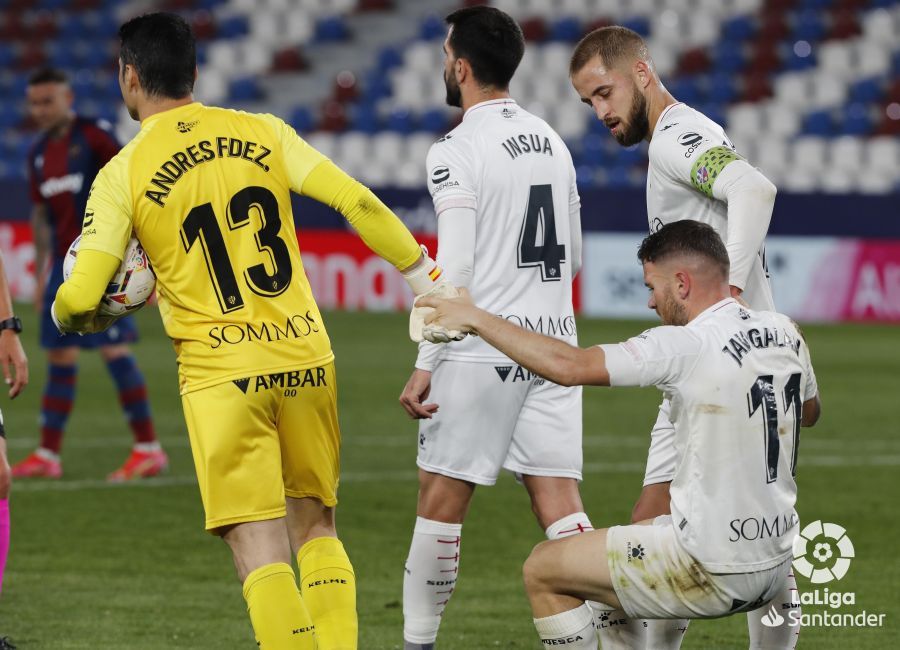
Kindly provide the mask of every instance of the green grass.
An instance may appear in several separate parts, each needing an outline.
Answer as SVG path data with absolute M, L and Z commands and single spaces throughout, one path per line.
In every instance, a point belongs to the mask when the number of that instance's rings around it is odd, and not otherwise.
M 0 609 L 0 635 L 10 635 L 20 649 L 235 649 L 255 647 L 228 551 L 222 543 L 206 533 L 176 387 L 174 355 L 154 309 L 138 313 L 144 339 L 135 349 L 148 380 L 157 428 L 173 462 L 167 479 L 109 488 L 102 479 L 124 459 L 131 441 L 103 365 L 94 353 L 83 357 L 77 400 L 64 447 L 64 481 L 16 483 L 13 498 L 13 542 Z M 800 457 L 800 512 L 803 522 L 821 519 L 845 525 L 858 553 L 846 578 L 830 588 L 857 593 L 857 605 L 847 610 L 887 613 L 884 629 L 807 628 L 801 635 L 800 648 L 892 648 L 898 631 L 900 568 L 894 543 L 900 536 L 896 505 L 900 440 L 895 408 L 900 392 L 900 329 L 888 327 L 806 327 L 823 395 L 824 415 L 818 428 L 804 431 Z M 396 402 L 410 370 L 416 349 L 405 338 L 405 316 L 334 313 L 325 316 L 338 358 L 344 450 L 339 529 L 357 569 L 362 650 L 401 648 L 401 581 L 415 510 L 415 427 Z M 524 491 L 506 476 L 495 488 L 479 490 L 466 523 L 460 582 L 444 618 L 439 641 L 440 649 L 539 648 L 520 580 L 521 561 L 543 536 L 533 520 Z M 660 396 L 653 389 L 589 390 L 585 392 L 585 505 L 596 526 L 624 523 L 639 492 L 649 432 Z M 25 323 L 33 381 L 22 398 L 3 404 L 12 461 L 22 458 L 37 442 L 37 413 L 45 371 L 32 316 Z M 745 616 L 692 623 L 683 648 L 747 648 Z M 580 334 L 582 342 L 614 341 L 645 328 L 646 323 L 582 321 Z

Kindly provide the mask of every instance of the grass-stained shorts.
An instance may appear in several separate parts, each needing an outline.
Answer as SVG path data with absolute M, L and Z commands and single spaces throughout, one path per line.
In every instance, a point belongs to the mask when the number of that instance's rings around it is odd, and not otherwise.
M 337 412 L 337 389 L 333 362 L 323 366 L 232 381 L 184 394 L 182 402 L 205 514 L 206 529 L 210 531 L 231 524 L 285 517 L 285 497 L 315 497 L 328 506 L 335 506 L 339 472 L 340 435 Z

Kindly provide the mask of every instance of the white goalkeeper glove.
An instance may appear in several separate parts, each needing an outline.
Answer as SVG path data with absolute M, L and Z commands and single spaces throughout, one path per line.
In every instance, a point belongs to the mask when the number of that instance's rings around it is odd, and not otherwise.
M 448 330 L 441 326 L 433 324 L 426 326 L 424 321 L 426 316 L 434 310 L 429 307 L 415 307 L 415 301 L 425 296 L 433 296 L 441 298 L 456 298 L 460 293 L 443 276 L 442 269 L 428 255 L 427 247 L 422 246 L 424 258 L 414 269 L 402 274 L 416 297 L 409 318 L 409 336 L 416 343 L 426 340 L 433 343 L 444 343 L 465 338 L 466 334 L 457 330 Z

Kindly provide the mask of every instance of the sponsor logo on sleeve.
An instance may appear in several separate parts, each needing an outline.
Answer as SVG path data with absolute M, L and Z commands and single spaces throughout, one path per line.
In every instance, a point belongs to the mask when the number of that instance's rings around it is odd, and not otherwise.
M 707 141 L 703 136 L 695 132 L 684 132 L 678 136 L 677 140 L 680 145 L 686 148 L 684 155 L 685 158 L 690 158 L 702 142 Z
M 432 183 L 437 185 L 446 181 L 450 178 L 450 172 L 449 167 L 445 166 L 437 166 L 432 169 L 430 175 Z

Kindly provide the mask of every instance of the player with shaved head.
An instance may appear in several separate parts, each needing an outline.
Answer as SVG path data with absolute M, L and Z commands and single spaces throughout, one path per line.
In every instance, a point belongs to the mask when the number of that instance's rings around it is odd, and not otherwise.
M 721 126 L 698 111 L 676 100 L 661 82 L 646 44 L 639 34 L 617 25 L 592 31 L 578 43 L 571 58 L 569 75 L 582 101 L 592 109 L 621 146 L 633 146 L 644 140 L 650 142 L 647 188 L 647 208 L 650 232 L 655 232 L 667 224 L 686 219 L 710 224 L 724 241 L 730 263 L 729 285 L 731 294 L 755 309 L 774 310 L 774 303 L 766 269 L 763 244 L 772 213 L 776 192 L 775 186 L 739 154 Z M 670 487 L 675 471 L 676 447 L 670 400 L 664 399 L 652 431 L 643 491 L 633 510 L 633 522 L 648 519 L 670 512 Z M 771 628 L 761 623 L 765 609 L 748 613 L 751 648 L 789 649 L 795 647 L 797 628 L 785 624 Z M 634 628 L 648 648 L 659 650 L 679 648 L 688 620 L 677 621 L 650 621 Z M 777 609 L 784 612 L 801 607 L 793 574 L 788 574 L 781 593 L 773 600 Z

